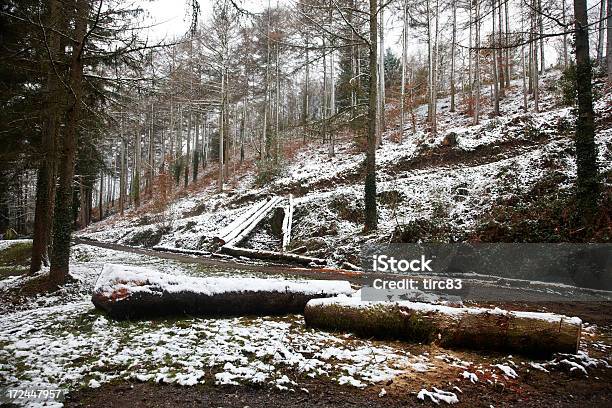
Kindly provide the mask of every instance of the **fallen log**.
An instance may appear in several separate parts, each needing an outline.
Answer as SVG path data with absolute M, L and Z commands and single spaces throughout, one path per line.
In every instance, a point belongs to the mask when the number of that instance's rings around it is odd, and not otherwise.
M 208 251 L 196 250 L 164 246 L 158 246 L 151 247 L 152 250 L 156 251 L 176 253 L 189 255 L 200 256 L 208 256 L 212 253 Z
M 576 317 L 570 317 L 549 313 L 506 311 L 498 308 L 494 309 L 454 307 L 406 301 L 392 302 L 373 302 L 361 301 L 359 297 L 341 296 L 337 298 L 315 299 L 307 303 L 304 313 L 305 321 L 308 326 L 335 331 L 351 332 L 363 337 L 390 338 L 418 342 L 434 342 L 443 347 L 493 350 L 531 355 L 543 355 L 548 356 L 555 352 L 576 353 L 578 348 L 581 330 L 581 320 Z
M 280 315 L 290 313 L 302 313 L 307 302 L 311 299 L 346 294 L 351 294 L 352 290 L 348 281 L 314 280 L 294 281 L 279 279 L 196 277 L 171 275 L 140 267 L 106 264 L 94 287 L 92 302 L 96 307 L 105 311 L 113 318 L 123 319 L 177 315 L 219 316 L 260 315 Z
M 219 250 L 223 253 L 238 257 L 242 256 L 242 257 L 287 263 L 292 263 L 306 266 L 310 266 L 314 265 L 319 266 L 326 265 L 327 261 L 325 259 L 310 257 L 289 252 L 279 252 L 264 250 L 258 250 L 245 248 L 241 248 L 230 245 L 225 245 Z

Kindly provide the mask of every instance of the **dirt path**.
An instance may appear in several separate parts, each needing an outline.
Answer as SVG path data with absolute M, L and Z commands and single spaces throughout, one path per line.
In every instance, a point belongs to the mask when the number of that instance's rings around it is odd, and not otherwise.
M 271 264 L 258 264 L 242 262 L 235 258 L 227 257 L 219 257 L 215 258 L 215 253 L 211 256 L 202 256 L 133 247 L 119 244 L 96 241 L 84 238 L 74 237 L 74 244 L 82 244 L 119 251 L 154 257 L 182 262 L 199 264 L 213 267 L 217 267 L 223 270 L 238 271 L 251 271 L 273 275 L 286 275 L 322 279 L 333 279 L 348 280 L 354 282 L 363 274 L 359 272 L 337 269 L 315 268 L 302 268 L 289 265 Z
M 612 325 L 612 303 L 607 295 L 587 289 L 573 288 L 563 293 L 553 285 L 556 293 L 546 293 L 546 301 L 543 301 L 543 293 L 550 289 L 546 284 L 534 285 L 529 282 L 505 280 L 501 282 L 496 278 L 486 279 L 464 279 L 466 290 L 452 293 L 461 297 L 468 306 L 500 307 L 511 310 L 534 311 L 544 311 L 579 317 L 587 322 L 604 326 Z M 74 243 L 88 245 L 125 252 L 189 263 L 201 264 L 239 273 L 241 271 L 255 272 L 272 275 L 318 279 L 348 280 L 356 289 L 376 278 L 396 279 L 406 277 L 401 275 L 367 273 L 337 269 L 317 268 L 302 268 L 291 266 L 264 264 L 250 264 L 230 258 L 223 259 L 138 248 L 112 243 L 106 243 L 75 237 Z M 576 301 L 578 293 L 582 299 L 591 298 L 586 301 Z
M 317 408 L 330 407 L 363 407 L 378 408 L 428 406 L 426 407 L 446 406 L 446 404 L 437 405 L 429 401 L 422 402 L 417 399 L 417 392 L 426 384 L 418 380 L 408 382 L 401 379 L 361 389 L 339 384 L 323 378 L 311 379 L 306 377 L 299 380 L 300 388 L 293 392 L 267 387 L 257 387 L 249 385 L 233 386 L 213 386 L 211 381 L 191 387 L 183 387 L 165 384 L 124 382 L 103 385 L 100 389 L 86 389 L 69 394 L 65 403 L 66 407 L 169 407 L 234 407 L 238 408 L 307 407 Z M 609 407 L 612 403 L 612 369 L 598 369 L 592 373 L 596 378 L 577 378 L 561 372 L 550 375 L 535 371 L 519 382 L 503 387 L 498 387 L 482 382 L 474 383 L 448 378 L 440 379 L 429 385 L 452 389 L 451 384 L 459 386 L 463 393 L 458 393 L 459 402 L 452 407 L 523 407 L 538 408 L 542 406 L 553 407 Z M 384 387 L 386 394 L 380 398 L 379 394 Z

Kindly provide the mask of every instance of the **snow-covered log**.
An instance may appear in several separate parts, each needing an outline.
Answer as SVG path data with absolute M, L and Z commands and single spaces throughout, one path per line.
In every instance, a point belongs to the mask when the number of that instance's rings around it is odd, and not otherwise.
M 102 309 L 114 318 L 121 319 L 175 315 L 204 315 L 209 316 L 234 315 L 276 315 L 290 313 L 302 313 L 307 302 L 311 299 L 352 293 L 352 290 L 348 281 L 316 280 L 306 280 L 302 281 L 277 279 L 204 277 L 195 277 L 171 275 L 140 267 L 106 264 L 94 287 L 92 301 L 96 307 Z
M 289 244 L 291 239 L 291 232 L 293 212 L 293 197 L 290 193 L 289 198 L 289 202 L 287 208 L 286 206 L 284 221 L 283 219 L 282 238 L 282 251 L 284 252 Z
M 196 250 L 191 250 L 191 249 L 171 247 L 158 245 L 151 248 L 152 250 L 156 251 L 176 253 L 189 255 L 200 256 L 208 256 L 212 253 L 208 251 Z
M 225 245 L 229 245 L 231 246 L 236 245 L 246 238 L 251 231 L 255 228 L 282 199 L 281 197 L 274 197 L 255 212 L 251 217 L 246 220 L 220 241 Z
M 250 258 L 281 262 L 286 263 L 288 262 L 306 266 L 315 265 L 321 266 L 327 264 L 325 259 L 310 257 L 289 252 L 279 252 L 235 247 L 231 245 L 226 245 L 221 248 L 221 252 L 234 256 L 241 256 Z
M 315 299 L 307 303 L 304 313 L 306 324 L 310 326 L 324 329 L 351 332 L 364 337 L 392 338 L 420 342 L 435 342 L 443 347 L 493 350 L 532 355 L 549 355 L 555 352 L 575 353 L 578 348 L 581 330 L 581 320 L 576 317 L 570 317 L 549 313 L 524 312 L 479 308 L 454 307 L 407 301 L 393 302 L 373 302 L 361 301 L 359 297 L 340 296 L 337 298 Z

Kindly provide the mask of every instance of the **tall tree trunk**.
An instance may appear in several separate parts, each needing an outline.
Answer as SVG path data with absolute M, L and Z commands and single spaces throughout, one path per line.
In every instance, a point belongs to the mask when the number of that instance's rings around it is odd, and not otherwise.
M 266 34 L 267 42 L 266 50 L 267 56 L 266 60 L 265 79 L 264 104 L 262 137 L 260 149 L 260 160 L 267 160 L 269 153 L 268 145 L 270 144 L 268 130 L 268 111 L 269 99 L 270 66 L 271 52 L 270 48 L 271 26 L 271 15 L 270 0 L 268 0 L 268 4 L 267 11 L 268 15 L 267 24 L 267 36 Z M 223 187 L 220 184 L 220 189 Z
M 102 170 L 100 173 L 100 181 L 99 202 L 99 220 L 102 220 L 104 217 L 104 198 L 103 194 L 104 180 L 104 174 Z
M 193 164 L 192 168 L 192 172 L 193 182 L 196 182 L 198 178 L 199 163 L 200 157 L 200 138 L 199 136 L 200 132 L 199 117 L 199 113 L 196 112 L 194 120 L 195 124 L 195 137 L 192 164 Z
M 526 70 L 525 53 L 525 48 L 524 43 L 521 47 L 521 65 L 522 81 L 523 101 L 524 111 L 527 112 L 528 110 L 528 102 L 527 95 L 528 95 L 526 79 L 527 74 Z M 524 4 L 520 3 L 521 27 L 521 32 L 524 32 L 524 22 L 523 5 Z
M 189 170 L 191 162 L 191 142 L 192 120 L 192 110 L 190 106 L 189 111 L 188 122 L 187 135 L 186 146 L 187 150 L 186 151 L 186 155 L 184 165 L 184 187 L 187 188 L 189 180 Z
M 433 134 L 437 134 L 437 95 L 439 80 L 438 82 L 439 50 L 439 19 L 440 15 L 439 8 L 439 0 L 436 0 L 435 7 L 435 15 L 434 38 L 433 58 L 432 73 L 432 85 L 431 89 L 432 93 L 432 110 L 431 125 Z
M 475 21 L 476 25 L 475 32 L 475 85 L 476 90 L 473 122 L 474 126 L 479 123 L 480 113 L 480 98 L 481 94 L 480 73 L 480 18 L 480 4 L 476 1 L 475 8 Z
M 83 57 L 87 28 L 87 22 L 90 4 L 88 0 L 76 0 L 76 19 L 73 37 L 74 41 L 70 67 L 70 77 L 69 81 L 71 92 L 70 106 L 68 110 L 65 130 L 60 153 L 59 177 L 53 227 L 53 249 L 51 255 L 51 264 L 49 278 L 52 284 L 59 285 L 69 280 L 69 264 L 71 237 L 74 222 L 73 213 L 73 187 L 79 128 L 79 122 L 81 117 L 83 86 Z
M 604 49 L 605 35 L 606 15 L 606 0 L 600 0 L 600 10 L 598 28 L 597 56 L 598 64 L 603 65 L 603 61 L 604 55 L 603 53 Z
M 407 41 L 408 19 L 408 1 L 404 0 L 403 7 L 403 17 L 402 40 L 402 62 L 401 81 L 400 104 L 400 120 L 399 143 L 401 144 L 403 140 L 405 121 L 405 100 L 406 76 L 407 54 Z M 454 97 L 451 102 L 454 103 Z
M 534 107 L 534 112 L 539 112 L 539 82 L 538 59 L 538 44 L 534 42 L 533 47 L 533 55 L 532 72 Z M 540 27 L 540 31 L 542 30 L 541 23 L 541 14 L 536 14 L 535 10 L 537 5 L 539 4 L 540 0 L 533 0 L 533 8 L 532 12 L 533 24 L 533 28 L 532 32 L 535 38 L 536 31 L 538 26 Z M 542 61 L 541 67 L 541 71 L 544 71 L 543 59 L 543 55 L 540 55 L 540 61 Z M 541 37 L 539 49 L 541 53 L 543 50 L 543 45 Z
M 498 11 L 498 36 L 497 47 L 499 47 L 497 52 L 498 60 L 499 91 L 500 98 L 505 97 L 505 92 L 504 88 L 505 84 L 505 73 L 504 68 L 503 57 L 504 53 L 502 37 L 503 36 L 502 21 L 503 23 L 502 12 L 502 6 L 501 1 L 504 0 L 499 0 Z
M 451 51 L 451 56 L 450 87 L 450 93 L 451 91 L 450 100 L 450 111 L 455 113 L 455 58 L 456 36 L 456 0 L 453 0 L 452 5 L 452 28 Z
M 510 0 L 504 1 L 505 11 L 504 9 L 505 15 L 505 37 L 504 41 L 505 49 L 505 78 L 506 82 L 505 85 L 508 89 L 510 86 L 510 75 L 511 77 L 510 68 L 510 59 L 509 36 L 509 8 L 508 3 L 509 5 Z
M 61 55 L 61 48 L 59 31 L 62 12 L 61 2 L 57 0 L 49 0 L 49 13 L 47 21 L 47 29 L 43 29 L 43 35 L 46 39 L 49 54 L 46 69 L 47 80 L 46 87 L 46 122 L 42 134 L 39 156 L 39 165 L 36 188 L 36 194 L 35 215 L 30 273 L 38 272 L 43 264 L 48 265 L 48 248 L 53 215 L 53 203 L 55 198 L 56 152 L 56 144 L 59 116 L 59 94 L 61 90 L 61 80 L 58 76 L 61 72 L 56 65 Z
M 537 0 L 537 4 L 536 4 L 538 12 L 537 15 L 537 24 L 539 28 L 539 33 L 540 37 L 539 42 L 540 48 L 539 52 L 540 58 L 540 73 L 543 74 L 545 70 L 544 46 L 544 29 L 542 9 L 542 0 Z M 536 49 L 536 56 L 538 53 Z
M 280 58 L 279 45 L 280 44 L 276 43 L 276 56 L 275 83 L 276 81 L 275 88 L 276 95 L 275 98 L 275 139 L 275 154 L 274 158 L 275 162 L 278 162 L 281 153 L 280 148 L 280 106 L 281 92 L 280 69 Z
M 123 131 L 123 115 L 121 115 L 120 122 L 120 132 L 121 154 L 120 158 L 121 162 L 120 169 L 120 187 L 119 198 L 120 214 L 124 216 L 124 212 L 126 205 L 126 199 L 127 177 L 126 151 L 127 149 L 126 142 Z
M 384 59 L 385 55 L 384 32 L 384 8 L 378 11 L 380 15 L 379 36 L 379 55 L 380 59 L 379 64 L 379 87 L 378 91 L 379 107 L 379 131 L 377 137 L 377 147 L 382 143 L 382 134 L 385 130 L 386 126 L 385 115 L 385 104 L 386 100 L 385 85 L 385 74 Z
M 433 78 L 433 53 L 432 46 L 431 23 L 431 19 L 430 0 L 426 0 L 427 39 L 428 63 L 428 79 L 427 88 L 428 116 L 427 118 L 428 122 L 432 122 L 433 110 L 433 100 L 432 96 Z
M 474 109 L 473 102 L 473 65 L 472 61 L 474 53 L 473 48 L 472 50 L 473 38 L 472 27 L 474 19 L 473 18 L 473 6 L 472 1 L 468 1 L 469 12 L 468 21 L 469 25 L 468 58 L 468 84 L 469 100 L 468 98 L 469 109 Z
M 218 190 L 219 192 L 223 191 L 224 177 L 224 140 L 225 132 L 224 125 L 225 105 L 224 95 L 225 93 L 225 79 L 224 70 L 222 70 L 221 81 L 221 107 L 219 121 L 219 155 L 218 178 Z M 265 130 L 265 124 L 264 127 Z
M 324 36 L 322 41 L 323 47 L 323 56 L 322 60 L 323 74 L 322 102 L 323 115 L 322 120 L 322 140 L 324 144 L 327 140 L 328 133 L 327 131 L 329 104 L 328 106 L 329 101 L 327 92 L 328 88 L 327 56 L 327 41 Z
M 334 49 L 332 48 L 330 52 L 330 116 L 334 117 L 336 110 L 335 83 L 335 68 L 334 53 Z M 335 131 L 330 132 L 330 137 L 329 156 L 332 157 L 335 155 Z M 331 6 L 329 15 L 330 25 L 333 24 L 333 9 Z M 334 46 L 333 38 L 330 42 L 330 46 Z
M 305 61 L 305 77 L 303 90 L 302 101 L 302 125 L 304 126 L 308 123 L 309 111 L 309 67 L 310 63 L 309 58 L 309 39 L 307 36 L 306 40 Z M 307 142 L 306 141 L 306 130 L 305 128 L 302 130 L 303 134 L 303 143 Z
M 607 0 L 607 7 L 608 11 L 607 20 L 607 46 L 606 50 L 607 60 L 607 73 L 608 85 L 612 87 L 612 10 L 612 0 Z
M 148 172 L 149 186 L 148 197 L 151 198 L 153 193 L 153 188 L 155 173 L 155 155 L 156 149 L 155 145 L 154 110 L 154 105 L 155 104 L 151 103 L 150 119 L 149 124 L 149 129 L 148 162 Z
M 493 113 L 495 116 L 499 116 L 499 97 L 498 62 L 496 48 L 495 39 L 495 14 L 496 16 L 495 9 L 496 5 L 495 0 L 492 0 L 492 31 L 491 37 L 492 43 L 492 57 L 491 64 L 493 72 L 493 87 L 494 91 L 493 100 Z
M 134 175 L 132 180 L 133 194 L 134 205 L 137 209 L 140 205 L 140 196 L 141 174 L 141 166 L 142 162 L 141 155 L 141 136 L 140 129 L 137 129 L 135 138 L 134 157 Z
M 587 225 L 592 222 L 597 209 L 597 203 L 599 196 L 597 153 L 595 142 L 595 131 L 592 92 L 592 71 L 589 53 L 589 42 L 587 8 L 587 0 L 574 0 L 575 29 L 576 81 L 578 100 L 578 112 L 576 124 L 575 144 L 577 167 L 577 196 L 579 212 Z
M 563 48 L 563 59 L 564 69 L 568 69 L 568 55 L 567 34 L 564 33 L 567 31 L 567 27 L 564 27 L 564 32 L 562 40 Z M 566 19 L 566 0 L 562 0 L 562 20 L 563 24 L 567 24 Z
M 367 148 L 365 162 L 365 230 L 370 231 L 375 230 L 377 226 L 376 191 L 376 171 L 375 162 L 377 131 L 377 83 L 377 62 L 378 58 L 377 43 L 377 0 L 369 0 L 369 18 L 370 22 L 369 33 L 369 69 L 370 73 L 369 88 L 368 121 Z

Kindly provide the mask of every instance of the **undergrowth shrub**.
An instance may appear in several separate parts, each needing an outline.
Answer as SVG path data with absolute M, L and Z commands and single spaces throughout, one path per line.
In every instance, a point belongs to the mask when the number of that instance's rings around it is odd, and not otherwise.
M 571 189 L 559 190 L 559 184 L 563 183 L 564 174 L 557 173 L 538 181 L 530 191 L 523 195 L 509 198 L 492 207 L 490 211 L 483 217 L 474 232 L 469 236 L 467 240 L 485 242 L 609 242 L 612 238 L 612 189 L 609 185 L 603 193 L 593 222 L 589 225 L 584 225 L 581 215 L 578 210 L 576 197 Z
M 283 162 L 280 160 L 277 161 L 273 160 L 258 160 L 256 163 L 257 170 L 257 174 L 255 182 L 258 186 L 262 186 L 267 183 L 271 181 L 282 174 L 283 166 Z
M 576 68 L 575 64 L 571 63 L 568 68 L 563 71 L 557 83 L 557 91 L 559 95 L 562 105 L 569 106 L 574 106 L 576 102 L 577 98 L 576 79 L 577 75 Z

